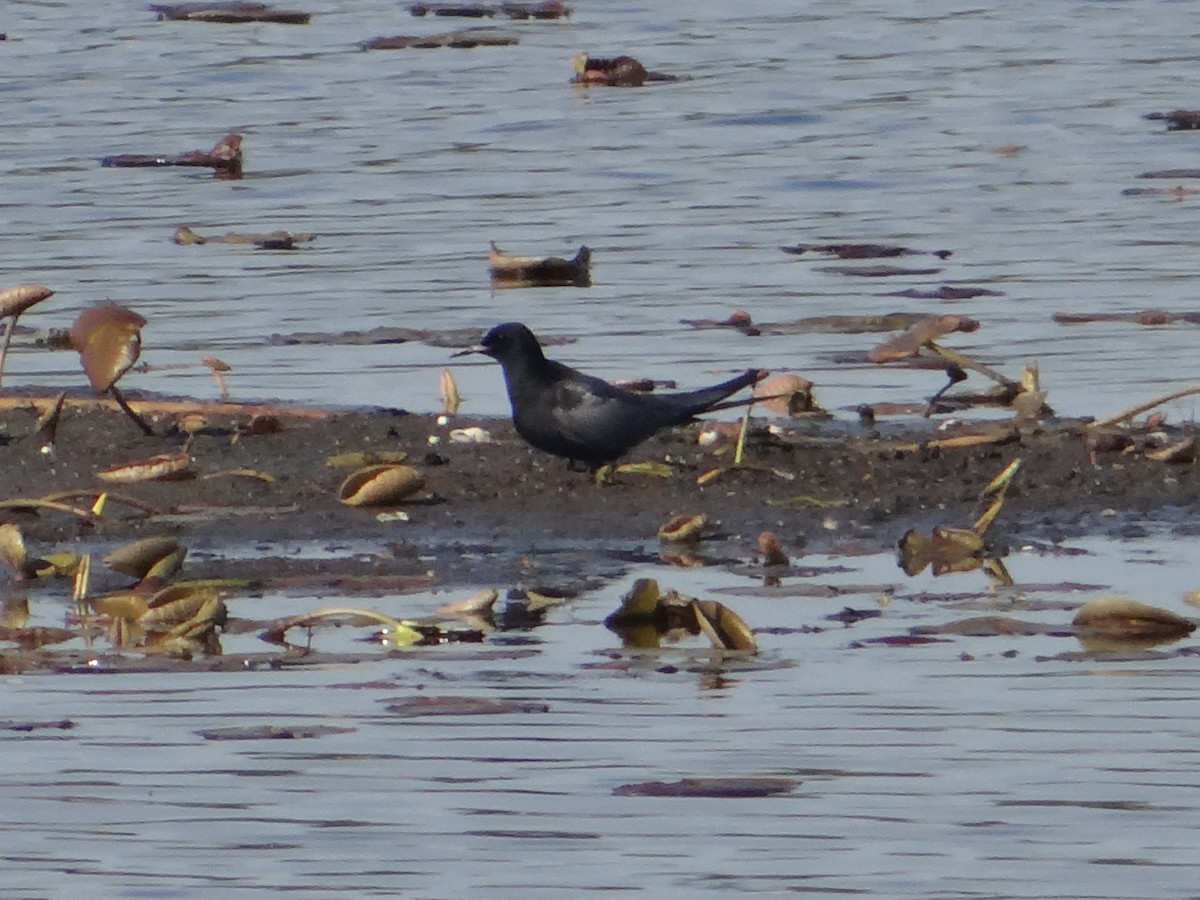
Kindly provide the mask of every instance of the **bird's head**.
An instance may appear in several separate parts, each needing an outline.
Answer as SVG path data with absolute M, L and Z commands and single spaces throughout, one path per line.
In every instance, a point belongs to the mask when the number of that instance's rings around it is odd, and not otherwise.
M 535 335 L 524 324 L 512 322 L 495 326 L 487 332 L 479 343 L 452 355 L 457 357 L 474 353 L 480 353 L 491 357 L 502 363 L 522 359 L 535 360 L 544 358 L 540 345 Z

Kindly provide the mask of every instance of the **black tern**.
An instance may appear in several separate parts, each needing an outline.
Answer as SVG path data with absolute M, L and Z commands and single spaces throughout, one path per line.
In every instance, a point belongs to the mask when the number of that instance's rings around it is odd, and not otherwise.
M 516 431 L 529 444 L 548 453 L 596 467 L 611 463 L 662 429 L 690 423 L 697 415 L 721 407 L 721 401 L 764 378 L 767 372 L 751 369 L 732 379 L 700 390 L 667 394 L 644 394 L 631 392 L 547 358 L 536 336 L 522 323 L 505 323 L 492 328 L 477 345 L 454 355 L 482 353 L 496 359 L 502 366 Z

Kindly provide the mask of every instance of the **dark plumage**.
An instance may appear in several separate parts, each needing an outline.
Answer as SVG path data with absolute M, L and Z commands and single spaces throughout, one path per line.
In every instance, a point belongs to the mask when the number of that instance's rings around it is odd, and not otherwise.
M 734 393 L 761 380 L 767 373 L 753 369 L 718 385 L 693 391 L 659 395 L 630 392 L 546 358 L 535 335 L 522 323 L 505 323 L 492 328 L 479 344 L 463 353 L 481 352 L 494 358 L 502 365 L 517 432 L 531 445 L 548 453 L 596 466 L 610 463 L 662 429 L 689 423 L 698 415 L 712 409 Z

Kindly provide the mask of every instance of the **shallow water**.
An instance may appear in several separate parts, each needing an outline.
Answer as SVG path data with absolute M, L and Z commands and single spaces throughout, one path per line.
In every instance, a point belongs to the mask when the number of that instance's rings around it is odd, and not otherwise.
M 817 893 L 899 897 L 1194 897 L 1198 727 L 1194 711 L 1195 656 L 1080 658 L 1078 641 L 1068 637 L 952 637 L 916 646 L 888 646 L 872 640 L 988 612 L 1065 626 L 1075 604 L 1112 591 L 1133 592 L 1185 613 L 1180 595 L 1194 585 L 1191 564 L 1178 547 L 1148 539 L 1117 546 L 1096 540 L 1072 543 L 1073 556 L 1020 551 L 1007 560 L 1019 587 L 990 593 L 983 574 L 904 579 L 890 557 L 810 556 L 795 561 L 819 571 L 770 593 L 742 571 L 645 566 L 550 613 L 540 628 L 495 634 L 486 644 L 417 648 L 391 655 L 357 642 L 368 629 L 318 629 L 314 648 L 366 654 L 367 663 L 227 673 L 108 675 L 101 660 L 90 673 L 5 678 L 5 724 L 71 720 L 73 729 L 2 730 L 6 896 L 65 896 L 84 884 L 99 896 L 330 895 L 531 896 L 638 891 L 663 896 Z M 627 652 L 601 622 L 636 576 L 720 599 L 760 630 L 758 659 L 718 658 L 694 638 L 655 652 Z M 792 791 L 760 798 L 622 796 L 623 784 L 735 777 L 794 779 Z M 233 617 L 263 619 L 327 605 L 329 598 L 270 594 L 230 601 Z M 523 711 L 421 715 L 388 707 L 434 697 L 525 704 Z M 425 616 L 458 592 L 355 601 L 394 615 Z M 199 732 L 261 727 L 343 729 L 310 738 L 219 740 Z M 261 654 L 267 645 L 248 634 L 225 639 L 227 654 Z M 883 614 L 845 627 L 826 618 L 847 606 Z M 839 587 L 840 596 L 789 596 L 789 587 Z M 53 622 L 62 605 L 34 602 L 35 615 Z
M 233 365 L 233 396 L 434 408 L 447 350 L 418 343 L 378 346 L 266 346 L 268 335 L 394 326 L 445 329 L 522 319 L 541 332 L 579 337 L 558 355 L 605 375 L 672 377 L 691 385 L 748 365 L 804 372 L 828 408 L 929 396 L 937 376 L 836 362 L 835 355 L 866 350 L 876 336 L 814 334 L 761 337 L 688 330 L 680 318 L 722 318 L 742 306 L 762 323 L 841 313 L 954 312 L 978 317 L 985 329 L 952 342 L 1016 375 L 1027 361 L 1039 361 L 1052 404 L 1067 414 L 1104 414 L 1191 378 L 1194 326 L 1054 325 L 1052 312 L 1194 311 L 1191 258 L 1197 239 L 1195 200 L 1121 196 L 1123 187 L 1175 184 L 1135 178 L 1145 170 L 1196 166 L 1196 137 L 1141 120 L 1142 113 L 1185 106 L 1194 63 L 1187 5 L 1130 2 L 980 6 L 933 3 L 911 17 L 869 2 L 799 9 L 773 2 L 689 4 L 684 14 L 650 5 L 579 4 L 569 21 L 491 23 L 520 37 L 517 47 L 359 53 L 357 42 L 379 34 L 428 33 L 478 24 L 473 20 L 410 17 L 402 5 L 369 1 L 352 5 L 314 2 L 308 27 L 155 22 L 140 4 L 11 3 L 7 9 L 0 156 L 6 171 L 0 211 L 6 281 L 42 281 L 59 294 L 26 320 L 35 327 L 66 327 L 82 307 L 110 299 L 147 315 L 144 361 L 159 370 L 131 376 L 126 387 L 210 397 L 216 388 L 196 358 L 214 353 Z M 595 248 L 592 288 L 490 291 L 485 260 L 488 239 L 515 253 L 570 254 L 581 242 Z M 864 278 L 821 272 L 828 261 L 784 255 L 779 245 L 841 240 L 954 250 L 948 261 L 903 256 L 900 265 L 943 267 L 940 275 Z M 216 182 L 203 171 L 101 169 L 104 154 L 204 149 L 228 129 L 244 133 L 248 175 L 240 182 Z M 579 90 L 568 85 L 570 54 L 582 46 L 597 54 L 628 52 L 688 80 L 637 90 Z M 289 254 L 223 246 L 176 247 L 170 235 L 183 222 L 203 233 L 281 229 L 319 233 L 313 248 Z M 81 381 L 74 355 L 27 350 L 14 359 L 11 379 L 55 386 Z M 471 413 L 501 413 L 505 406 L 497 370 L 487 362 L 455 367 Z M 1004 296 L 953 302 L 886 297 L 885 292 L 944 284 L 988 286 Z
M 840 313 L 955 312 L 979 317 L 985 328 L 953 342 L 1012 374 L 1034 359 L 1060 412 L 1105 414 L 1192 379 L 1195 326 L 1053 325 L 1052 312 L 1194 311 L 1195 200 L 1121 196 L 1143 170 L 1197 166 L 1197 135 L 1167 134 L 1140 114 L 1190 105 L 1196 58 L 1190 5 L 1137 2 L 921 6 L 919 16 L 864 2 L 798 8 L 779 3 L 656 5 L 579 3 L 569 22 L 499 24 L 522 43 L 498 49 L 358 53 L 356 43 L 374 35 L 458 29 L 462 20 L 412 19 L 400 4 L 311 2 L 308 28 L 156 23 L 141 3 L 11 2 L 2 10 L 0 233 L 5 284 L 38 281 L 59 291 L 24 324 L 66 328 L 80 309 L 109 298 L 147 315 L 144 361 L 125 386 L 203 397 L 216 391 L 198 356 L 226 359 L 234 397 L 433 408 L 447 350 L 420 343 L 368 347 L 268 345 L 268 335 L 397 326 L 450 329 L 521 318 L 540 331 L 579 337 L 557 355 L 602 374 L 672 377 L 690 385 L 750 365 L 804 372 L 828 408 L 928 396 L 930 375 L 836 362 L 873 344 L 874 336 L 813 334 L 752 338 L 679 325 L 744 307 L 763 323 Z M 665 896 L 819 893 L 896 897 L 1194 897 L 1198 776 L 1192 656 L 1116 662 L 1054 658 L 1081 648 L 1069 637 L 959 638 L 907 648 L 854 643 L 988 611 L 1065 624 L 1071 606 L 1112 590 L 1185 613 L 1180 597 L 1195 587 L 1189 547 L 1152 541 L 1081 543 L 1088 557 L 1018 555 L 1007 562 L 1023 592 L 982 601 L 983 575 L 906 580 L 886 557 L 802 560 L 849 570 L 814 576 L 818 584 L 871 585 L 828 599 L 760 595 L 744 575 L 642 567 L 552 613 L 545 626 L 473 647 L 424 647 L 394 658 L 339 633 L 316 638 L 379 659 L 355 666 L 178 675 L 74 674 L 5 677 L 5 721 L 72 720 L 72 730 L 0 731 L 6 897 L 277 895 L 546 896 L 623 891 Z M 727 603 L 764 632 L 759 661 L 714 661 L 700 644 L 632 663 L 600 622 L 639 574 Z M 954 250 L 940 275 L 869 279 L 820 272 L 833 262 L 785 256 L 778 245 L 845 240 Z M 488 239 L 515 253 L 569 254 L 582 242 L 595 249 L 593 287 L 490 292 L 485 259 Z M 247 177 L 222 183 L 201 172 L 100 169 L 101 155 L 205 148 L 228 129 L 246 135 Z M 571 89 L 568 58 L 577 50 L 628 54 L 691 80 L 634 91 Z M 796 778 L 791 793 L 759 799 L 616 797 L 621 784 L 732 775 Z M 320 234 L 312 248 L 290 254 L 170 243 L 182 222 L 202 233 L 283 228 Z M 403 718 L 387 702 L 427 694 L 545 703 L 547 712 Z M 54 388 L 83 382 L 73 353 L 48 354 L 19 341 L 8 380 Z M 348 726 L 354 731 L 296 740 L 207 741 L 198 730 L 263 724 Z M 471 414 L 504 411 L 499 373 L 490 363 L 454 367 Z M 331 598 L 270 595 L 231 603 L 233 615 L 265 619 L 327 604 Z M 952 303 L 879 296 L 943 283 L 989 287 L 1005 296 Z M 456 593 L 363 601 L 395 615 L 424 615 Z M 823 619 L 845 606 L 876 608 L 885 585 L 897 590 L 881 616 L 846 628 Z M 226 639 L 229 653 L 266 651 L 252 634 Z M 62 607 L 35 603 L 34 616 L 59 624 Z M 1065 593 L 1063 581 L 1099 586 Z

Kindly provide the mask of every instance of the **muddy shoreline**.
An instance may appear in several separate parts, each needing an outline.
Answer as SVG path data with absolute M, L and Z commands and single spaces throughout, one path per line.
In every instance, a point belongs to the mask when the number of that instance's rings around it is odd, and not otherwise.
M 1085 535 L 1134 538 L 1155 529 L 1194 535 L 1193 513 L 1200 505 L 1200 477 L 1194 465 L 1152 461 L 1141 451 L 1181 439 L 1181 429 L 1130 430 L 1128 450 L 1100 452 L 1082 422 L 1017 427 L 998 423 L 963 424 L 961 431 L 999 435 L 992 443 L 952 450 L 926 444 L 955 433 L 921 420 L 871 431 L 841 424 L 758 419 L 747 444 L 747 467 L 727 469 L 707 485 L 696 484 L 700 474 L 729 464 L 732 438 L 710 448 L 698 446 L 695 426 L 661 435 L 634 451 L 628 461 L 668 461 L 670 476 L 626 474 L 599 488 L 587 475 L 522 443 L 507 420 L 421 415 L 395 410 L 339 411 L 176 402 L 170 414 L 149 414 L 161 436 L 145 437 L 111 404 L 80 397 L 68 401 L 50 453 L 32 436 L 41 403 L 17 401 L 0 416 L 0 499 L 27 498 L 78 489 L 74 505 L 87 509 L 99 490 L 111 491 L 108 509 L 94 520 L 57 512 L 1 509 L 0 520 L 18 524 L 34 553 L 115 545 L 150 535 L 171 534 L 188 546 L 190 577 L 240 574 L 421 577 L 439 585 L 571 581 L 615 573 L 627 562 L 659 558 L 664 549 L 656 531 L 671 516 L 705 513 L 711 524 L 690 561 L 754 565 L 758 534 L 774 530 L 795 562 L 807 551 L 870 552 L 888 548 L 909 528 L 970 524 L 980 510 L 979 491 L 1008 463 L 1019 456 L 1022 466 L 988 542 L 1001 555 L 1011 546 L 1057 542 Z M 378 509 L 346 507 L 335 495 L 348 470 L 327 466 L 329 456 L 350 451 L 403 451 L 425 477 L 425 488 L 401 505 L 409 521 L 377 522 Z M 193 477 L 113 486 L 97 480 L 99 470 L 182 449 L 188 438 L 181 425 L 192 431 Z M 492 438 L 488 443 L 452 443 L 449 430 L 477 425 Z M 319 562 L 298 547 L 323 547 Z M 785 429 L 781 436 L 762 428 L 771 421 Z

